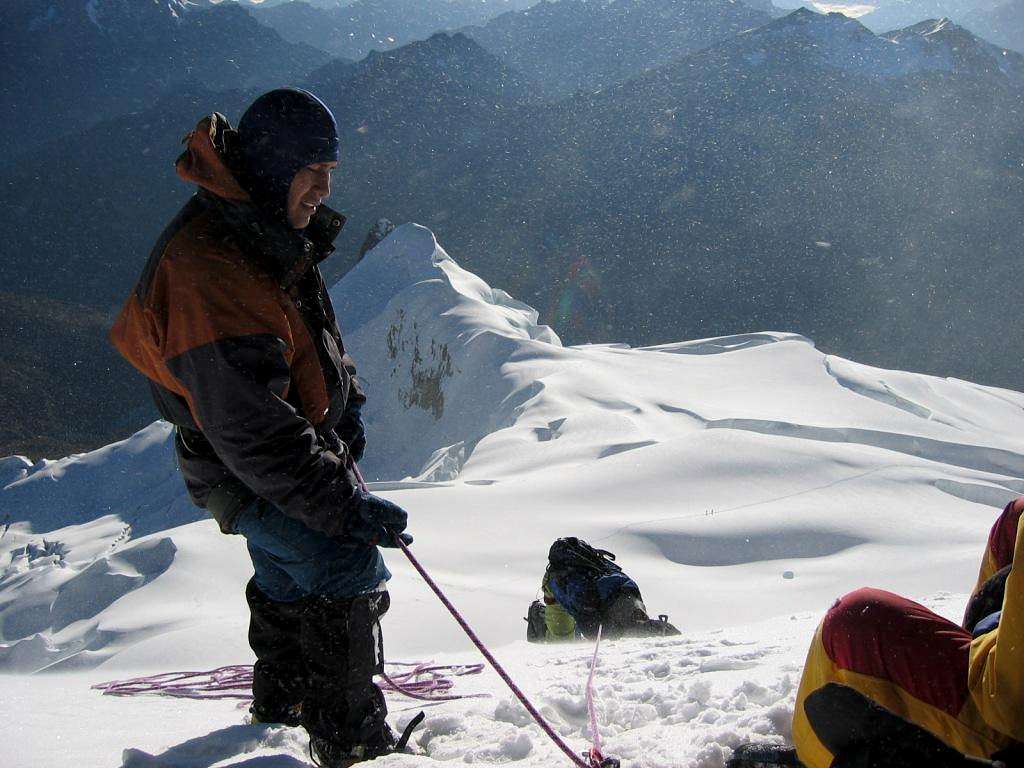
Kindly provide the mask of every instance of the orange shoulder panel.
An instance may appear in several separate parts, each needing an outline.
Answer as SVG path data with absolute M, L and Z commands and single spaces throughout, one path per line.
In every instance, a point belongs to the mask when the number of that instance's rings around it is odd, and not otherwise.
M 188 396 L 183 387 L 170 374 L 167 370 L 160 353 L 159 339 L 161 334 L 160 325 L 153 313 L 141 304 L 133 292 L 122 309 L 109 334 L 110 341 L 122 356 L 134 367 L 150 379 L 181 396 Z
M 162 256 L 148 294 L 142 301 L 133 293 L 124 306 L 110 332 L 110 340 L 124 358 L 147 377 L 192 403 L 189 392 L 168 370 L 166 361 L 189 350 L 224 339 L 261 334 L 272 335 L 285 341 L 289 365 L 295 352 L 285 295 L 273 280 L 247 262 L 242 253 L 223 241 L 210 245 L 217 240 L 203 215 L 181 230 L 169 243 Z
M 267 334 L 283 339 L 289 350 L 293 349 L 292 331 L 285 308 L 286 296 L 277 284 L 267 275 L 247 261 L 241 252 L 228 243 L 220 242 L 214 245 L 200 218 L 172 239 L 163 257 L 146 304 L 163 316 L 164 334 L 160 342 L 162 359 L 171 359 L 191 349 L 228 338 Z

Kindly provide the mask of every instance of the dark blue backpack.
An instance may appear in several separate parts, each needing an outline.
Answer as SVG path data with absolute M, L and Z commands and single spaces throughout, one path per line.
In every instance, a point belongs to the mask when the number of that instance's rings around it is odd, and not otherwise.
M 549 550 L 549 586 L 556 600 L 579 624 L 586 626 L 597 620 L 602 609 L 625 589 L 639 596 L 639 588 L 623 571 L 615 561 L 615 554 L 598 549 L 575 537 L 565 537 L 555 541 Z

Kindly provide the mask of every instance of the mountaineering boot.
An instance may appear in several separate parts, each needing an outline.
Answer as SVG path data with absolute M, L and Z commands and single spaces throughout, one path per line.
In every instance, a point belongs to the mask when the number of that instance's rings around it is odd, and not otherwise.
M 726 764 L 726 768 L 802 768 L 802 764 L 797 757 L 795 747 L 766 744 L 749 743 L 738 746 Z
M 602 611 L 599 620 L 602 627 L 603 636 L 609 639 L 618 639 L 624 637 L 646 636 L 645 625 L 649 618 L 646 608 L 638 592 L 623 589 Z
M 250 722 L 268 724 L 278 723 L 294 727 L 300 724 L 300 706 L 306 692 L 307 681 L 300 640 L 302 616 L 306 606 L 306 600 L 291 602 L 273 601 L 256 586 L 252 578 L 246 586 L 246 599 L 250 610 L 249 643 L 257 658 L 253 673 L 253 703 L 250 709 Z
M 650 636 L 678 636 L 682 634 L 674 625 L 669 622 L 669 618 L 667 614 L 661 614 L 655 619 L 648 619 L 644 624 L 645 635 Z
M 301 720 L 310 737 L 310 752 L 315 762 L 327 768 L 342 768 L 353 763 L 373 759 L 395 751 L 396 740 L 386 721 L 387 709 L 383 694 L 372 679 L 383 670 L 379 620 L 389 607 L 388 592 L 377 592 L 350 598 L 312 598 L 302 616 L 301 640 L 303 656 L 309 676 L 307 693 L 302 705 Z
M 371 735 L 352 747 L 340 740 L 310 735 L 310 754 L 314 763 L 322 768 L 345 768 L 359 762 L 369 761 L 393 753 L 407 751 L 406 746 L 412 730 L 423 720 L 423 712 L 410 723 L 400 739 L 396 739 L 390 727 L 385 723 L 381 726 L 375 723 L 370 726 L 373 730 Z
M 290 727 L 298 727 L 301 723 L 301 704 L 295 705 L 286 710 L 266 711 L 254 704 L 249 707 L 248 723 L 255 725 L 265 724 L 266 725 L 284 725 Z
M 611 639 L 626 637 L 675 636 L 681 634 L 678 629 L 668 622 L 668 616 L 663 614 L 654 619 L 649 617 L 645 604 L 640 596 L 625 590 L 605 608 L 601 618 L 605 636 Z
M 389 727 L 385 725 L 386 735 L 378 739 L 378 743 L 372 747 L 365 745 L 347 746 L 338 741 L 314 736 L 310 736 L 310 755 L 315 765 L 321 768 L 347 768 L 358 763 L 372 760 L 396 752 L 395 739 Z
M 396 740 L 389 727 L 385 724 L 383 731 L 379 733 L 376 742 L 366 745 L 360 745 L 344 752 L 336 743 L 317 738 L 310 738 L 310 754 L 315 764 L 324 768 L 346 768 L 357 763 L 371 760 L 393 753 L 409 753 L 413 752 L 407 746 L 414 730 L 421 724 L 426 714 L 420 711 L 407 725 L 400 737 Z

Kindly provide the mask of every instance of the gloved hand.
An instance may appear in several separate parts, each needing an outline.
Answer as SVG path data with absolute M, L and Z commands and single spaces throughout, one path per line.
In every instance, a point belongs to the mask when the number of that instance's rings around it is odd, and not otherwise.
M 366 446 L 365 426 L 362 419 L 359 406 L 349 406 L 335 428 L 335 432 L 346 445 L 353 461 L 360 462 L 364 454 Z
M 385 499 L 363 491 L 357 491 L 348 505 L 345 534 L 365 543 L 385 547 L 397 547 L 392 534 L 398 534 L 405 544 L 411 544 L 414 538 L 404 532 L 408 521 L 408 513 L 397 505 Z

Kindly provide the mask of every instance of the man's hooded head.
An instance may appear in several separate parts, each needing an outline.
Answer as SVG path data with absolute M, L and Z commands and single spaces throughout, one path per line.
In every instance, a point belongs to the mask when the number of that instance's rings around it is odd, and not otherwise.
M 271 219 L 286 220 L 289 188 L 297 172 L 307 166 L 320 163 L 338 162 L 340 155 L 337 126 L 334 116 L 325 104 L 308 91 L 294 88 L 284 88 L 271 91 L 259 97 L 244 113 L 238 125 L 233 155 L 232 170 L 255 204 Z

